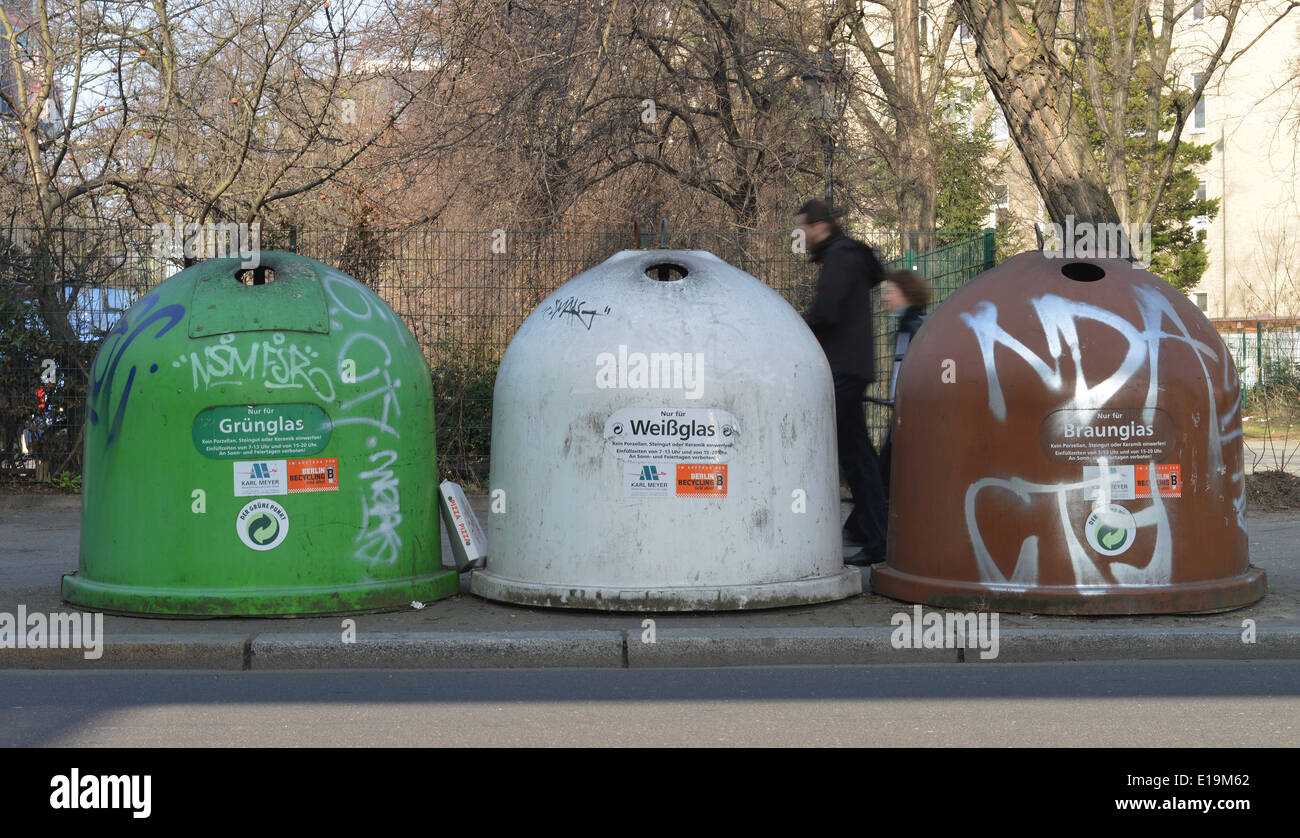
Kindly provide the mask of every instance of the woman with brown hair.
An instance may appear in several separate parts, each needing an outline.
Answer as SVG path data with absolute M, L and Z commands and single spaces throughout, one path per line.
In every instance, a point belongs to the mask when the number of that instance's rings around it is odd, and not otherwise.
M 898 323 L 893 367 L 889 391 L 891 399 L 895 396 L 899 371 L 904 353 L 925 319 L 925 307 L 929 301 L 930 292 L 927 280 L 919 273 L 913 270 L 897 270 L 888 274 L 886 281 L 882 285 L 882 305 L 889 315 L 898 318 Z M 892 425 L 879 456 L 882 481 L 887 504 L 889 496 L 891 455 L 892 451 Z

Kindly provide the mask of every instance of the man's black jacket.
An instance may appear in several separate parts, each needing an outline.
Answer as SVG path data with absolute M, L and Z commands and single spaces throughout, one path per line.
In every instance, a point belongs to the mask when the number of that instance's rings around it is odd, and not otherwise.
M 820 278 L 812 303 L 803 317 L 821 343 L 834 375 L 851 374 L 873 381 L 875 377 L 874 359 L 875 353 L 869 291 L 884 280 L 884 268 L 869 247 L 838 232 L 812 248 L 813 259 L 821 264 Z

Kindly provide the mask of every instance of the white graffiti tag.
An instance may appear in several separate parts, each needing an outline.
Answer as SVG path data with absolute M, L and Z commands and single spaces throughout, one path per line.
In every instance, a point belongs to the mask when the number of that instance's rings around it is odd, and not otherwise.
M 995 305 L 986 301 L 979 303 L 973 313 L 962 313 L 961 318 L 975 332 L 984 361 L 989 391 L 989 409 L 998 420 L 1006 420 L 1006 405 L 994 358 L 996 345 L 1006 346 L 1027 362 L 1051 390 L 1060 390 L 1063 384 L 1062 367 L 1062 350 L 1069 349 L 1075 372 L 1074 406 L 1083 409 L 1099 407 L 1105 404 L 1147 360 L 1147 347 L 1144 335 L 1121 317 L 1103 309 L 1048 294 L 1032 301 L 1047 340 L 1049 353 L 1054 363 L 1050 365 L 997 323 L 998 313 Z M 1082 370 L 1082 356 L 1076 325 L 1078 319 L 1093 320 L 1113 328 L 1129 341 L 1128 350 L 1121 366 L 1103 381 L 1089 388 Z
M 388 367 L 392 364 L 393 356 L 387 345 L 376 336 L 368 333 L 356 333 L 349 336 L 342 344 L 339 354 L 339 366 L 341 371 L 345 362 L 353 357 L 352 348 L 360 341 L 366 341 L 379 347 L 385 355 L 384 363 L 362 373 L 358 371 L 353 381 L 359 383 L 378 378 L 383 380 L 367 392 L 345 402 L 339 406 L 343 412 L 351 411 L 354 407 L 379 399 L 378 405 L 368 405 L 377 409 L 377 416 L 362 415 L 344 416 L 336 420 L 335 425 L 363 424 L 398 438 L 401 436 L 389 422 L 390 416 L 400 416 L 400 406 L 397 393 L 402 384 L 401 379 L 392 379 Z
M 409 337 L 405 327 L 392 311 L 385 306 L 375 304 L 365 292 L 339 275 L 326 274 L 324 284 L 330 303 L 331 327 L 348 335 L 340 345 L 336 361 L 336 371 L 341 380 L 365 387 L 363 392 L 342 402 L 334 419 L 335 428 L 358 424 L 369 428 L 376 434 L 366 439 L 367 448 L 378 449 L 381 437 L 402 438 L 396 423 L 401 414 L 398 397 L 403 381 L 390 375 L 394 357 L 391 347 L 406 347 Z M 394 563 L 399 559 L 403 548 L 400 479 L 394 467 L 399 456 L 396 450 L 386 448 L 370 454 L 369 461 L 374 467 L 360 474 L 362 519 L 353 557 L 370 565 Z M 375 347 L 383 358 L 370 369 L 356 369 L 358 350 L 366 350 L 366 356 L 376 357 Z
M 270 389 L 308 389 L 319 399 L 330 401 L 335 398 L 335 388 L 329 372 L 314 363 L 320 352 L 310 347 L 288 342 L 284 334 L 276 331 L 269 340 L 256 341 L 242 347 L 235 344 L 236 334 L 223 334 L 216 344 L 206 346 L 202 351 L 190 351 L 171 363 L 174 368 L 190 366 L 194 391 L 225 385 L 241 385 L 248 381 L 257 382 Z
M 362 531 L 357 540 L 359 547 L 356 557 L 372 563 L 391 563 L 396 559 L 402 545 L 399 530 L 402 519 L 400 504 L 399 481 L 391 468 L 398 458 L 397 452 L 392 450 L 375 452 L 369 458 L 369 462 L 378 466 L 360 474 L 359 479 L 370 484 L 363 494 L 363 520 Z
M 1022 541 L 1014 568 L 1009 577 L 1003 572 L 986 547 L 976 517 L 976 500 L 981 491 L 988 489 L 1003 489 L 1011 492 L 1028 505 L 1035 496 L 1054 495 L 1073 570 L 1075 587 L 1119 585 L 1156 585 L 1169 583 L 1172 571 L 1172 556 L 1169 521 L 1164 502 L 1158 492 L 1153 493 L 1151 506 L 1134 513 L 1133 518 L 1138 528 L 1155 526 L 1156 540 L 1150 560 L 1143 566 L 1114 561 L 1108 565 L 1115 582 L 1107 579 L 1085 551 L 1075 534 L 1075 527 L 1070 519 L 1068 498 L 1072 492 L 1085 492 L 1091 489 L 1100 493 L 1099 505 L 1103 507 L 1108 503 L 1109 477 L 1099 478 L 1066 484 L 1036 484 L 1017 478 L 1008 479 L 986 478 L 977 481 L 968 488 L 965 499 L 965 520 L 974 548 L 977 567 L 982 582 L 994 588 L 1020 590 L 1037 586 L 1039 578 L 1038 536 L 1029 536 Z M 1108 474 L 1102 459 L 1102 475 Z
M 972 312 L 959 315 L 977 338 L 987 378 L 989 411 L 997 421 L 1006 422 L 1007 406 L 995 361 L 995 349 L 1002 345 L 1021 358 L 1049 389 L 1059 391 L 1064 385 L 1064 354 L 1068 351 L 1074 374 L 1074 393 L 1065 406 L 1085 410 L 1102 408 L 1136 376 L 1146 375 L 1146 389 L 1142 407 L 1154 413 L 1160 395 L 1159 364 L 1162 345 L 1171 342 L 1192 348 L 1204 383 L 1204 419 L 1208 438 L 1209 480 L 1229 479 L 1236 487 L 1233 503 L 1238 525 L 1244 530 L 1245 493 L 1242 470 L 1227 475 L 1227 447 L 1241 436 L 1237 415 L 1241 406 L 1240 395 L 1232 408 L 1220 418 L 1211 368 L 1215 363 L 1223 367 L 1222 391 L 1237 388 L 1234 365 L 1222 341 L 1209 344 L 1195 338 L 1168 298 L 1155 288 L 1140 285 L 1132 288 L 1141 320 L 1140 327 L 1111 311 L 1050 294 L 1030 300 L 1047 342 L 1048 358 L 1041 357 L 998 324 L 998 308 L 988 300 L 977 303 Z M 987 549 L 974 511 L 978 494 L 989 489 L 1003 489 L 1029 504 L 1035 496 L 1055 496 L 1077 587 L 1168 584 L 1172 575 L 1170 524 L 1166 501 L 1159 490 L 1151 492 L 1151 505 L 1132 514 L 1137 528 L 1156 527 L 1155 548 L 1144 565 L 1112 561 L 1108 565 L 1113 581 L 1109 580 L 1079 543 L 1068 509 L 1090 509 L 1077 501 L 1099 497 L 1092 509 L 1103 508 L 1109 503 L 1109 477 L 1059 484 L 1032 483 L 1015 477 L 1008 479 L 989 477 L 971 483 L 965 497 L 965 518 L 981 580 L 990 586 L 1020 588 L 1038 584 L 1038 536 L 1024 538 L 1011 575 L 1004 574 Z M 1124 356 L 1118 367 L 1090 385 L 1084 373 L 1084 352 L 1079 339 L 1078 321 L 1098 322 L 1115 332 L 1115 339 L 1125 342 Z M 1109 473 L 1105 457 L 1097 459 L 1101 476 Z M 1068 502 L 1073 492 L 1085 492 L 1072 503 Z M 1192 420 L 1199 425 L 1201 413 L 1195 412 Z M 1156 463 L 1149 463 L 1150 474 L 1155 475 Z

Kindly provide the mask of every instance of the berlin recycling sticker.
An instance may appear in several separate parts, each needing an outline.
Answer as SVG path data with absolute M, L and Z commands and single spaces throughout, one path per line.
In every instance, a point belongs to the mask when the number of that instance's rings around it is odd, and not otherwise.
M 1134 516 L 1126 509 L 1114 503 L 1105 507 L 1095 508 L 1086 521 L 1085 532 L 1088 543 L 1099 554 L 1107 556 L 1115 556 L 1126 552 L 1135 540 L 1137 528 Z
M 281 544 L 286 537 L 289 529 L 289 521 L 286 511 L 277 503 L 268 499 L 257 499 L 248 503 L 242 508 L 237 517 L 236 528 L 238 535 L 245 545 L 254 550 L 264 551 L 273 549 Z

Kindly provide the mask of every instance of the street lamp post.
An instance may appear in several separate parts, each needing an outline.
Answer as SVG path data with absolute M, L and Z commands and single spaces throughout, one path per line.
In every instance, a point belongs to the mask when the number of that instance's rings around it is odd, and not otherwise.
M 824 162 L 825 199 L 828 206 L 833 206 L 834 181 L 833 170 L 835 139 L 833 130 L 840 119 L 843 105 L 841 101 L 839 79 L 832 55 L 829 51 L 824 53 L 819 67 L 802 75 L 812 117 L 822 146 Z

